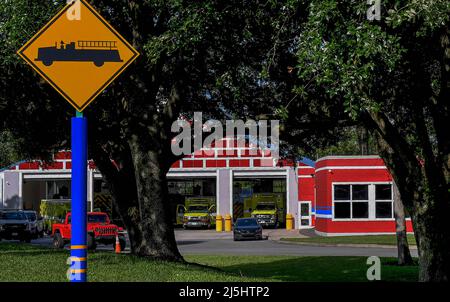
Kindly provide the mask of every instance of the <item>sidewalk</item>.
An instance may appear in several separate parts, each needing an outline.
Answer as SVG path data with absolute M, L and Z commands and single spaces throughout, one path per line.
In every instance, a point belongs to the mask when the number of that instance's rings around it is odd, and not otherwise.
M 175 236 L 177 241 L 191 241 L 191 240 L 195 241 L 202 240 L 225 239 L 232 239 L 233 237 L 233 233 L 231 232 L 217 232 L 213 229 L 209 230 L 204 230 L 190 229 L 186 230 L 182 229 L 175 229 Z
M 278 241 L 282 238 L 307 238 L 309 237 L 303 234 L 298 230 L 289 230 L 283 229 L 279 228 L 281 229 L 269 229 L 263 230 L 263 234 L 267 235 L 269 240 Z

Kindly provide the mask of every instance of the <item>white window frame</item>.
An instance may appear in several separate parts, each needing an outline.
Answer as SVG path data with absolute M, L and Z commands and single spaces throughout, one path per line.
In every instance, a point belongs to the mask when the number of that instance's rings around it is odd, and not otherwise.
M 375 185 L 389 184 L 392 188 L 392 181 L 381 181 L 379 182 L 332 182 L 331 186 L 332 194 L 332 221 L 390 221 L 394 220 L 393 205 L 393 189 L 391 189 L 391 193 L 392 213 L 392 218 L 376 218 L 376 210 L 375 189 Z M 352 207 L 351 205 L 353 201 L 351 200 L 352 196 L 352 189 L 350 186 L 350 200 L 335 200 L 334 191 L 335 185 L 368 185 L 368 218 L 335 218 L 335 202 L 346 202 L 350 203 L 350 216 L 352 216 Z M 384 201 L 386 202 L 390 200 L 378 200 L 382 202 Z M 358 200 L 354 202 L 359 202 Z

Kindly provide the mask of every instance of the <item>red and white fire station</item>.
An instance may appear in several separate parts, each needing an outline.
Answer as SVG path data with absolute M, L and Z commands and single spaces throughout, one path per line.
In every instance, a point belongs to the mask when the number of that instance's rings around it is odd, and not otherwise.
M 215 201 L 217 214 L 222 216 L 231 215 L 234 219 L 246 215 L 245 200 L 254 196 L 282 196 L 284 215 L 291 214 L 294 218 L 294 229 L 308 228 L 315 229 L 316 233 L 323 236 L 375 234 L 395 234 L 395 227 L 393 201 L 392 178 L 382 159 L 377 156 L 328 156 L 315 161 L 303 159 L 295 163 L 291 161 L 273 158 L 270 149 L 263 149 L 248 143 L 243 146 L 239 145 L 235 139 L 225 138 L 208 147 L 203 148 L 174 163 L 167 176 L 171 202 L 183 203 L 185 199 L 203 197 Z M 0 170 L 0 208 L 32 209 L 39 211 L 42 200 L 71 200 L 71 151 L 63 151 L 55 154 L 51 163 L 44 163 L 40 161 L 23 161 Z M 91 211 L 99 208 L 105 211 L 112 211 L 111 199 L 101 175 L 93 161 L 89 161 L 87 173 L 88 185 L 87 201 Z M 407 231 L 412 232 L 411 220 L 407 218 Z

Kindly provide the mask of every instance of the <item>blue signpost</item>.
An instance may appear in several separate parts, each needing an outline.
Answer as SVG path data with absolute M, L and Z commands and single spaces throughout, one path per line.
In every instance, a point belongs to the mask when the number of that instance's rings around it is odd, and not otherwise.
M 71 222 L 71 282 L 86 282 L 87 278 L 87 189 L 87 120 L 81 113 L 77 111 L 77 116 L 72 119 L 71 123 L 72 155 L 72 207 L 71 211 L 72 215 Z

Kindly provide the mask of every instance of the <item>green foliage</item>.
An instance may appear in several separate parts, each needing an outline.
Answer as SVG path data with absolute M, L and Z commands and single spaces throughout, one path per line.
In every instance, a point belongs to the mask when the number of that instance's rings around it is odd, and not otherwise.
M 11 1 L 9 0 L 0 2 L 0 24 L 1 42 L 0 55 L 2 59 L 2 65 L 13 64 L 13 65 L 22 64 L 20 58 L 16 55 L 16 51 L 29 39 L 31 35 L 38 31 L 43 26 L 42 22 L 51 18 L 57 10 L 61 9 L 66 2 L 62 0 L 57 1 L 49 0 L 35 1 L 17 0 Z
M 2 91 L 0 95 L 0 132 L 2 132 L 1 142 L 4 147 L 1 152 L 2 164 L 8 164 L 19 159 L 37 158 L 48 159 L 51 151 L 64 148 L 67 142 L 68 127 L 64 126 L 68 121 L 67 109 L 63 101 L 57 102 L 52 100 L 60 100 L 58 94 L 48 85 L 43 85 L 43 80 L 27 66 L 15 52 L 36 32 L 64 5 L 65 1 L 44 0 L 38 1 L 14 0 L 14 1 L 0 1 L 0 90 Z
M 306 18 L 299 28 L 291 48 L 297 61 L 295 70 L 297 79 L 292 90 L 296 96 L 288 99 L 283 106 L 273 106 L 279 116 L 285 121 L 288 141 L 301 146 L 300 150 L 313 153 L 330 145 L 335 145 L 342 138 L 340 129 L 349 125 L 367 123 L 367 112 L 380 113 L 386 116 L 414 157 L 424 158 L 424 142 L 428 140 L 434 154 L 440 156 L 439 162 L 447 162 L 449 150 L 448 138 L 443 130 L 449 114 L 446 99 L 448 100 L 449 48 L 448 28 L 450 9 L 450 2 L 442 0 L 434 1 L 421 1 L 417 0 L 382 2 L 381 21 L 370 21 L 366 19 L 367 4 L 362 1 L 315 0 L 307 2 Z M 423 122 L 426 128 L 426 133 L 417 134 Z M 306 139 L 309 144 L 301 144 Z
M 0 134 L 0 169 L 10 165 L 23 159 L 20 153 L 20 142 L 12 137 L 11 133 L 7 131 L 2 131 Z
M 377 153 L 377 148 L 376 143 L 372 135 L 369 135 L 364 142 L 358 135 L 358 127 L 348 127 L 346 128 L 339 129 L 339 140 L 334 143 L 330 142 L 324 146 L 315 148 L 315 150 L 309 153 L 304 150 L 299 151 L 299 153 L 309 157 L 318 159 L 322 157 L 334 155 L 338 156 L 341 155 L 347 156 L 354 155 L 372 155 Z M 364 154 L 362 150 L 362 145 L 365 144 L 368 146 L 367 154 Z
M 169 1 L 165 3 L 168 10 L 175 12 L 167 21 L 167 30 L 160 34 L 151 37 L 144 47 L 147 59 L 150 64 L 155 64 L 160 60 L 162 55 L 172 56 L 180 49 L 193 49 L 203 40 L 209 38 L 204 34 L 207 34 L 208 24 L 210 19 L 217 20 L 221 17 L 220 13 L 216 12 L 210 2 L 198 2 L 184 3 L 181 1 Z
M 71 205 L 70 201 L 54 201 L 42 200 L 40 206 L 40 213 L 44 219 L 44 223 L 46 227 L 46 229 L 51 230 L 54 223 L 59 223 L 64 220 L 66 215 L 71 209 Z
M 387 10 L 388 15 L 386 18 L 387 23 L 394 28 L 400 27 L 406 24 L 414 23 L 419 24 L 420 27 L 417 32 L 417 35 L 426 35 L 436 29 L 446 25 L 449 21 L 450 3 L 449 1 L 441 0 L 430 1 L 425 0 L 405 1 L 399 1 L 397 0 L 393 6 Z
M 361 1 L 352 1 L 345 5 L 337 1 L 312 1 L 310 5 L 309 18 L 300 34 L 297 54 L 298 58 L 299 77 L 302 81 L 314 83 L 308 91 L 303 86 L 297 87 L 297 91 L 301 93 L 303 97 L 316 94 L 318 87 L 324 88 L 322 93 L 331 98 L 341 97 L 344 105 L 345 111 L 354 119 L 358 116 L 361 109 L 369 108 L 378 110 L 380 106 L 379 100 L 375 99 L 371 93 L 372 82 L 377 80 L 378 73 L 375 71 L 383 68 L 384 75 L 388 77 L 396 71 L 395 67 L 401 63 L 402 55 L 405 51 L 398 36 L 390 34 L 380 25 L 365 19 L 367 5 Z

